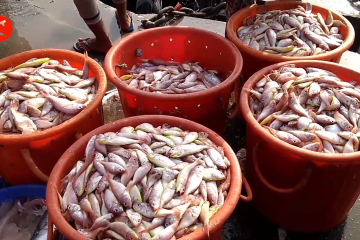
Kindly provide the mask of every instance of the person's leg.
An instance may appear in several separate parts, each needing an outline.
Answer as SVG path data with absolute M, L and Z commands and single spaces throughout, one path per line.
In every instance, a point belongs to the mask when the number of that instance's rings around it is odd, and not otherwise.
M 113 0 L 113 3 L 115 7 L 117 10 L 117 15 L 118 23 L 120 27 L 121 32 L 129 32 L 133 31 L 132 20 L 129 13 L 127 11 L 127 1 L 125 0 Z
M 149 14 L 153 13 L 153 5 L 152 0 L 137 0 L 136 9 L 136 13 L 139 14 Z
M 100 0 L 101 2 L 111 7 L 115 8 L 115 7 L 112 0 Z
M 86 50 L 90 52 L 91 51 L 96 51 L 105 53 L 112 47 L 112 43 L 108 35 L 108 33 L 104 25 L 102 18 L 101 19 L 99 8 L 98 10 L 97 0 L 73 0 L 78 10 L 81 17 L 82 17 L 89 28 L 94 34 L 96 38 L 81 39 L 74 45 L 74 49 L 78 51 L 82 51 Z

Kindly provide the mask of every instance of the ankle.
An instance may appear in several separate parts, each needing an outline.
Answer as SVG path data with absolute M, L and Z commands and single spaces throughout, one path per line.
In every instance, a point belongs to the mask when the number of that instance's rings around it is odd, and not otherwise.
M 99 37 L 101 38 L 97 37 L 94 39 L 98 42 L 106 43 L 104 42 L 111 43 L 111 41 L 109 37 L 110 36 L 105 36 L 107 37 Z

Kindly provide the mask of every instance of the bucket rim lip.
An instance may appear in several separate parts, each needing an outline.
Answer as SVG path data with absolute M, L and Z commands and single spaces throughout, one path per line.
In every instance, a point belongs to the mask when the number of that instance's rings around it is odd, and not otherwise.
M 321 162 L 325 162 L 327 163 L 332 162 L 341 163 L 356 162 L 360 162 L 360 151 L 352 153 L 325 153 L 315 152 L 297 147 L 287 143 L 275 137 L 262 127 L 260 125 L 255 119 L 252 114 L 249 107 L 249 92 L 245 89 L 250 89 L 254 84 L 258 82 L 260 77 L 268 73 L 272 70 L 277 69 L 285 65 L 292 64 L 305 63 L 310 65 L 314 63 L 323 65 L 340 67 L 347 72 L 352 72 L 360 77 L 360 73 L 352 69 L 339 64 L 325 61 L 315 60 L 293 60 L 295 61 L 290 61 L 273 64 L 267 67 L 260 70 L 254 74 L 248 79 L 243 88 L 240 95 L 240 100 L 242 103 L 240 106 L 240 110 L 244 118 L 248 125 L 251 125 L 256 133 L 260 137 L 261 141 L 267 143 L 271 143 L 273 148 L 280 149 L 284 152 L 291 153 L 291 155 L 296 155 L 302 162 L 304 158 L 307 159 L 312 159 L 306 161 Z
M 135 32 L 128 37 L 121 40 L 114 44 L 112 48 L 107 52 L 104 62 L 104 66 L 105 72 L 108 77 L 109 81 L 116 86 L 116 88 L 130 93 L 137 96 L 145 97 L 149 99 L 162 100 L 190 100 L 203 97 L 207 97 L 213 95 L 227 87 L 235 81 L 240 76 L 243 66 L 243 59 L 240 51 L 232 42 L 218 34 L 207 30 L 192 27 L 184 26 L 164 26 L 166 27 L 147 29 L 144 31 Z M 170 31 L 195 31 L 199 34 L 205 34 L 221 41 L 228 47 L 233 54 L 235 61 L 234 68 L 229 76 L 222 82 L 218 85 L 202 91 L 192 93 L 174 94 L 156 94 L 154 93 L 136 89 L 121 81 L 113 69 L 114 61 L 114 53 L 123 45 L 130 41 L 131 41 L 132 37 L 136 37 L 138 38 L 142 36 L 145 37 L 146 34 L 151 33 L 157 32 L 159 35 L 162 32 L 168 32 L 168 29 L 174 29 Z
M 77 234 L 77 232 L 65 219 L 61 214 L 57 192 L 57 183 L 60 183 L 62 177 L 56 169 L 63 168 L 65 164 L 64 163 L 72 156 L 72 149 L 76 149 L 81 147 L 85 148 L 89 139 L 94 135 L 107 131 L 112 125 L 116 125 L 120 129 L 124 122 L 129 126 L 146 122 L 150 119 L 153 121 L 157 121 L 161 122 L 160 125 L 167 123 L 175 126 L 184 124 L 191 125 L 195 128 L 201 130 L 198 132 L 207 132 L 212 137 L 210 138 L 215 144 L 224 148 L 224 155 L 228 158 L 231 163 L 230 169 L 231 173 L 231 182 L 227 197 L 223 205 L 215 215 L 210 220 L 210 232 L 214 232 L 217 228 L 219 222 L 224 223 L 232 213 L 236 207 L 240 199 L 242 184 L 242 178 L 243 174 L 241 170 L 240 165 L 235 153 L 227 142 L 218 134 L 207 127 L 193 121 L 177 117 L 165 115 L 142 115 L 121 119 L 104 125 L 88 133 L 69 147 L 60 158 L 54 167 L 49 177 L 46 190 L 46 198 L 48 209 L 49 217 L 55 226 L 58 228 L 60 232 L 67 233 L 71 227 L 71 231 L 67 236 L 76 234 L 77 240 L 90 240 L 82 235 Z M 202 227 L 180 239 L 182 240 L 187 239 L 201 240 L 205 234 Z
M 327 52 L 318 55 L 304 56 L 294 57 L 282 56 L 278 56 L 274 54 L 268 53 L 253 49 L 242 42 L 237 36 L 236 28 L 243 26 L 243 25 L 236 27 L 235 24 L 235 19 L 242 15 L 246 15 L 248 11 L 252 8 L 263 8 L 267 6 L 276 6 L 289 5 L 289 8 L 298 6 L 296 5 L 306 6 L 306 2 L 288 1 L 278 2 L 269 2 L 264 5 L 260 5 L 254 4 L 238 11 L 232 15 L 229 19 L 225 30 L 228 38 L 238 47 L 240 51 L 253 56 L 258 56 L 263 59 L 273 62 L 277 62 L 299 60 L 315 60 L 330 59 L 335 58 L 339 56 L 351 47 L 355 40 L 355 32 L 354 28 L 350 22 L 344 16 L 333 11 L 330 12 L 343 22 L 349 30 L 348 36 L 344 40 L 344 41 L 339 47 Z M 311 4 L 312 6 L 323 10 L 328 12 L 328 9 L 315 4 Z
M 95 60 L 88 56 L 87 61 L 90 62 L 93 67 L 92 71 L 93 71 L 95 76 L 96 71 L 100 77 L 96 79 L 98 86 L 95 96 L 90 103 L 86 108 L 72 118 L 54 127 L 37 132 L 32 133 L 20 134 L 0 134 L 0 142 L 5 141 L 16 142 L 20 141 L 25 142 L 48 138 L 58 134 L 64 131 L 68 127 L 74 124 L 78 123 L 86 116 L 95 111 L 102 102 L 102 98 L 104 97 L 107 87 L 107 80 L 105 72 L 101 66 Z M 60 52 L 62 52 L 66 55 L 72 55 L 76 56 L 80 58 L 84 58 L 84 55 L 71 50 L 51 48 L 47 48 L 45 49 L 37 49 L 26 51 L 19 53 L 11 55 L 0 60 L 0 62 L 5 62 L 15 58 L 20 58 L 23 56 L 31 55 L 34 57 L 38 55 L 46 54 L 47 51 L 53 54 Z

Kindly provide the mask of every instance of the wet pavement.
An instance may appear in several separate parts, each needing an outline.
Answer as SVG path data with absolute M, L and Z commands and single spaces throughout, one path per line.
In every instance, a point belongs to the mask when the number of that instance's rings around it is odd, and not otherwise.
M 80 18 L 72 1 L 56 0 L 0 0 L 0 15 L 10 19 L 14 27 L 11 37 L 6 41 L 0 43 L 0 58 L 24 51 L 43 48 L 54 48 L 71 49 L 74 42 L 80 37 L 84 38 L 93 36 Z M 261 216 L 251 204 L 239 203 L 237 208 L 224 226 L 222 240 L 248 240 L 259 239 L 266 240 L 279 239 L 278 227 Z M 360 239 L 360 200 L 358 200 L 345 222 L 338 227 L 326 233 L 308 234 L 303 234 L 288 232 L 286 238 L 279 238 L 283 240 L 321 240 Z M 228 123 L 224 136 L 235 152 L 245 147 L 245 136 L 246 124 L 238 117 Z M 104 100 L 105 122 L 110 122 L 123 117 L 121 106 L 116 92 L 111 92 Z M 213 31 L 221 35 L 224 34 L 225 23 L 185 17 L 178 25 L 198 27 Z M 99 2 L 99 7 L 110 37 L 115 42 L 120 36 L 113 9 Z M 359 55 L 348 51 L 342 58 L 342 63 L 358 70 Z M 342 10 L 346 4 L 351 4 L 344 0 L 332 1 L 331 8 L 341 5 L 338 10 Z M 134 22 L 136 30 L 144 16 L 134 15 Z M 324 5 L 331 1 L 321 0 L 311 0 L 311 2 L 317 2 Z M 92 56 L 102 65 L 103 56 Z M 353 15 L 358 16 L 358 10 L 351 6 L 354 10 Z M 115 88 L 110 83 L 109 90 Z M 339 1 L 347 3 L 342 6 Z

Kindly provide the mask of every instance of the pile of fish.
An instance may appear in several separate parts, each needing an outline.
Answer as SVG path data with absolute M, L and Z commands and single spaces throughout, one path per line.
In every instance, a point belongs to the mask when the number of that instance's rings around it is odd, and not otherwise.
M 83 71 L 73 67 L 65 60 L 60 65 L 59 61 L 48 58 L 32 59 L 13 68 L 0 72 L 0 133 L 11 133 L 16 134 L 20 133 L 24 134 L 44 130 L 55 126 L 74 117 L 84 109 L 91 102 L 94 97 L 96 92 L 95 81 L 95 77 L 88 78 L 88 74 L 87 53 L 85 56 Z
M 128 71 L 129 75 L 123 75 L 120 79 L 125 83 L 132 87 L 145 91 L 163 94 L 179 94 L 199 92 L 213 87 L 219 85 L 223 80 L 217 71 L 213 70 L 205 70 L 197 62 L 192 62 L 180 63 L 172 61 L 167 61 L 156 59 L 142 59 L 142 63 L 134 65 L 131 70 Z
M 275 10 L 266 12 L 262 12 L 253 17 L 245 19 L 243 25 L 238 29 L 237 34 L 238 38 L 245 44 L 254 49 L 269 53 L 287 56 L 302 56 L 317 55 L 334 49 L 340 46 L 343 42 L 343 37 L 339 31 L 341 27 L 345 27 L 344 23 L 338 20 L 334 20 L 331 12 L 329 10 L 325 21 L 320 13 L 312 14 L 312 5 L 307 2 L 305 10 L 301 5 L 294 9 L 286 10 Z
M 204 233 L 209 234 L 209 220 L 219 209 L 223 205 L 230 186 L 230 162 L 224 155 L 222 148 L 215 145 L 208 137 L 206 133 L 188 132 L 176 127 L 171 127 L 167 124 L 156 127 L 146 122 L 135 127 L 124 127 L 118 133 L 110 132 L 93 136 L 88 143 L 85 152 L 84 161 L 78 161 L 69 174 L 62 181 L 61 188 L 59 195 L 61 209 L 65 218 L 82 234 L 92 239 L 147 239 L 167 240 L 179 238 L 203 226 Z
M 46 207 L 45 200 L 41 199 L 36 199 L 23 203 L 19 200 L 6 202 L 1 203 L 0 208 L 0 240 L 47 240 L 47 211 Z
M 298 147 L 312 151 L 330 153 L 350 153 L 358 151 L 360 132 L 359 130 L 360 120 L 359 116 L 360 112 L 359 106 L 360 98 L 360 85 L 355 86 L 357 81 L 347 82 L 343 81 L 332 72 L 312 67 L 302 68 L 298 68 L 293 64 L 284 66 L 277 70 L 273 71 L 257 82 L 253 89 L 247 89 L 250 93 L 249 106 L 253 115 L 262 126 L 268 129 L 270 133 L 281 140 Z

